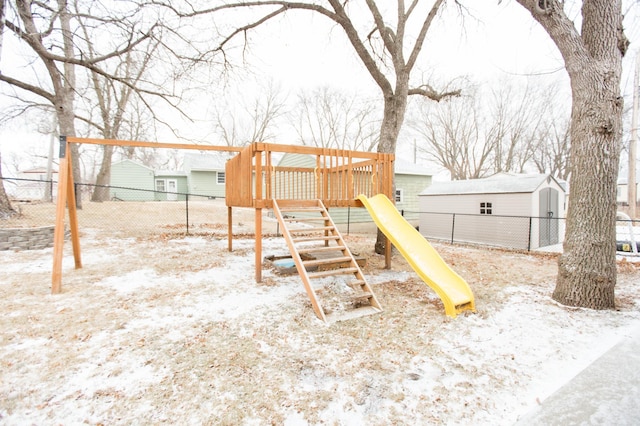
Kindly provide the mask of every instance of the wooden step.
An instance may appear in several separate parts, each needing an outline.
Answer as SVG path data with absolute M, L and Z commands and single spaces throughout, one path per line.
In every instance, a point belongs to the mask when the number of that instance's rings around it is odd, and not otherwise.
M 281 213 L 289 213 L 294 212 L 303 213 L 318 212 L 323 212 L 323 209 L 320 207 L 283 207 L 285 208 L 280 208 Z
M 361 287 L 367 285 L 367 284 L 365 281 L 361 280 L 358 280 L 348 283 L 349 286 L 354 287 L 358 286 Z
M 351 268 L 344 268 L 321 271 L 313 272 L 308 272 L 308 278 L 320 278 L 330 276 L 342 275 L 351 274 L 358 272 L 358 268 L 349 267 Z
M 364 316 L 376 314 L 382 312 L 382 310 L 371 306 L 363 306 L 355 309 L 337 312 L 326 315 L 326 319 L 328 323 L 334 323 L 340 321 L 344 321 L 362 317 Z
M 305 261 L 301 262 L 306 266 L 311 266 L 326 265 L 338 263 L 350 262 L 353 259 L 349 256 L 340 256 L 342 257 L 329 258 L 317 259 Z
M 331 246 L 327 247 L 323 246 L 319 247 L 301 248 L 298 249 L 298 253 L 301 254 L 306 254 L 314 252 L 319 252 L 338 251 L 342 251 L 346 249 L 346 247 L 345 246 L 341 246 L 337 245 L 339 246 Z
M 301 242 L 325 241 L 327 241 L 340 240 L 340 236 L 333 235 L 335 236 L 316 236 L 308 237 L 292 238 L 292 242 L 296 243 Z
M 287 217 L 289 218 L 284 218 L 285 222 L 308 222 L 327 221 L 330 219 L 323 217 L 312 217 L 308 218 L 304 217 L 299 218 L 293 217 Z
M 324 227 L 315 227 L 301 228 L 297 228 L 289 229 L 289 232 L 312 232 L 327 231 L 334 230 L 335 228 L 331 226 L 326 226 Z
M 350 295 L 349 298 L 354 301 L 360 300 L 363 299 L 369 299 L 373 297 L 373 294 L 370 292 L 363 292 L 352 295 Z

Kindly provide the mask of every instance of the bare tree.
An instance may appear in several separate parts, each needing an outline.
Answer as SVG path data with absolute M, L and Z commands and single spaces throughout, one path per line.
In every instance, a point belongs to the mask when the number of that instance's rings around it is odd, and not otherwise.
M 556 115 L 552 115 L 550 120 L 546 120 L 539 132 L 532 160 L 540 173 L 550 173 L 556 177 L 565 181 L 569 180 L 570 174 L 569 160 L 570 142 L 570 128 L 569 117 L 564 117 Z
M 481 90 L 477 87 L 465 89 L 466 95 L 439 103 L 418 102 L 415 115 L 409 122 L 411 128 L 422 142 L 419 149 L 430 158 L 450 172 L 452 179 L 472 179 L 499 172 L 511 172 L 522 173 L 533 158 L 538 142 L 542 122 L 553 113 L 548 107 L 550 94 L 554 93 L 528 78 L 525 86 L 517 85 L 516 80 L 506 80 L 502 78 L 499 87 L 488 90 Z
M 623 102 L 620 92 L 622 59 L 630 43 L 624 35 L 621 0 L 584 0 L 581 5 L 580 30 L 564 11 L 565 2 L 557 0 L 517 0 L 547 32 L 558 48 L 564 60 L 571 84 L 572 96 L 571 130 L 571 200 L 567 214 L 567 230 L 559 265 L 558 276 L 553 298 L 563 304 L 598 309 L 615 308 L 614 292 L 616 281 L 615 241 L 616 189 L 621 142 Z
M 159 96 L 171 103 L 170 97 L 160 84 L 149 81 L 144 85 L 138 85 L 109 70 L 109 64 L 114 60 L 140 48 L 151 41 L 160 27 L 156 19 L 143 19 L 144 9 L 139 3 L 120 1 L 116 11 L 103 4 L 95 2 L 86 3 L 63 0 L 52 2 L 34 2 L 22 0 L 4 1 L 6 34 L 11 35 L 19 44 L 29 72 L 19 74 L 4 67 L 0 80 L 14 89 L 31 95 L 26 101 L 33 106 L 42 107 L 46 106 L 56 114 L 61 135 L 76 136 L 76 102 L 79 91 L 77 68 L 85 69 L 108 80 L 113 84 L 120 84 L 134 88 L 138 96 Z M 72 152 L 74 181 L 81 182 L 78 146 L 72 145 Z M 91 28 L 84 36 L 78 28 Z M 87 36 L 95 43 L 88 43 Z M 80 197 L 76 205 L 81 206 Z
M 104 139 L 127 139 L 131 137 L 130 126 L 128 125 L 126 112 L 135 94 L 135 89 L 140 83 L 152 62 L 153 53 L 161 41 L 156 39 L 151 43 L 147 44 L 145 52 L 128 51 L 117 63 L 112 74 L 130 83 L 126 85 L 116 84 L 110 79 L 93 70 L 89 70 L 92 91 L 88 92 L 94 94 L 87 100 L 87 104 L 96 104 L 98 113 L 94 116 L 78 117 L 92 128 L 97 130 Z M 100 166 L 96 179 L 91 201 L 105 201 L 109 199 L 109 186 L 111 175 L 111 166 L 115 147 L 111 145 L 102 145 L 101 150 Z M 91 38 L 90 30 L 81 22 L 82 28 L 91 58 L 96 56 L 94 42 Z
M 409 126 L 422 142 L 419 145 L 419 150 L 427 155 L 431 159 L 448 170 L 452 180 L 460 180 L 478 178 L 486 174 L 490 169 L 490 160 L 494 147 L 491 143 L 496 138 L 486 137 L 483 127 L 484 120 L 477 96 L 471 94 L 452 99 L 436 104 L 420 102 L 416 109 L 416 117 L 409 121 Z
M 429 30 L 445 0 L 436 0 L 427 4 L 415 1 L 407 6 L 404 0 L 397 0 L 393 8 L 383 2 L 367 0 L 365 11 L 358 10 L 358 4 L 336 0 L 327 0 L 328 6 L 309 1 L 294 2 L 265 0 L 248 2 L 232 2 L 204 9 L 195 9 L 193 5 L 187 10 L 182 10 L 167 1 L 164 5 L 183 17 L 216 15 L 241 10 L 247 11 L 245 20 L 228 31 L 214 52 L 225 52 L 234 38 L 244 36 L 250 31 L 290 11 L 307 11 L 328 18 L 342 30 L 365 68 L 381 91 L 384 104 L 378 147 L 378 152 L 395 153 L 399 133 L 404 121 L 409 95 L 420 95 L 436 101 L 460 94 L 459 90 L 437 90 L 426 82 L 411 82 L 411 75 L 417 63 Z M 385 240 L 384 235 L 379 231 L 375 251 L 382 254 Z M 225 22 L 222 14 L 218 22 Z
M 545 94 L 538 81 L 529 78 L 524 85 L 515 85 L 513 81 L 509 81 L 492 90 L 491 103 L 488 114 L 488 120 L 489 126 L 487 136 L 490 140 L 488 144 L 493 147 L 492 157 L 494 173 L 501 172 L 508 172 L 523 173 L 527 164 L 531 161 L 536 143 L 537 137 L 542 121 L 546 115 L 547 100 Z
M 234 93 L 230 98 L 226 98 L 216 107 L 214 120 L 215 134 L 229 146 L 241 146 L 256 141 L 268 141 L 275 138 L 274 132 L 278 120 L 285 113 L 286 97 L 278 86 L 269 81 L 266 85 L 260 85 L 254 97 Z
M 294 120 L 297 134 L 302 144 L 320 147 L 367 151 L 372 151 L 377 147 L 380 126 L 379 113 L 373 102 L 364 101 L 354 96 L 345 95 L 324 86 L 311 92 L 303 92 L 298 95 L 298 101 L 294 111 Z

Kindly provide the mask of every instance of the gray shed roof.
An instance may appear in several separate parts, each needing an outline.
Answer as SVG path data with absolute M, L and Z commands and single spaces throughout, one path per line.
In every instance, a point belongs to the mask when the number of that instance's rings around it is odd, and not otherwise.
M 548 179 L 552 179 L 557 182 L 550 174 L 513 174 L 501 173 L 487 178 L 455 181 L 443 182 L 435 182 L 418 195 L 452 195 L 467 194 L 500 193 L 529 193 L 533 192 L 537 189 Z

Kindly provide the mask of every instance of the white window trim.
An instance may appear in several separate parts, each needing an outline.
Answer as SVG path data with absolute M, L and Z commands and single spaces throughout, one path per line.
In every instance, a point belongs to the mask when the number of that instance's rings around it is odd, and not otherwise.
M 167 183 L 165 179 L 155 179 L 155 191 L 160 192 L 165 192 L 167 187 Z M 158 183 L 161 182 L 162 182 L 162 189 L 159 188 Z

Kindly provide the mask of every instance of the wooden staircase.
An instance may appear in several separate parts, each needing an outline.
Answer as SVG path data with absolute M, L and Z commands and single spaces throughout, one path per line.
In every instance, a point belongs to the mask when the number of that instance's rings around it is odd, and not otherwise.
M 380 312 L 382 308 L 365 278 L 356 260 L 348 248 L 321 200 L 273 200 L 273 209 L 297 269 L 316 314 L 322 320 L 326 322 L 342 321 Z M 303 217 L 290 217 L 294 213 Z M 322 304 L 319 298 L 319 293 L 322 297 Z

